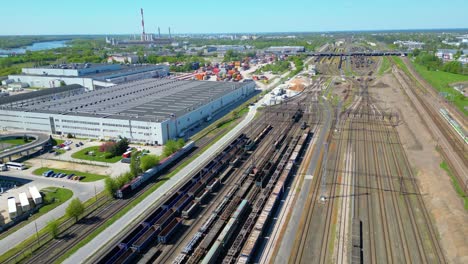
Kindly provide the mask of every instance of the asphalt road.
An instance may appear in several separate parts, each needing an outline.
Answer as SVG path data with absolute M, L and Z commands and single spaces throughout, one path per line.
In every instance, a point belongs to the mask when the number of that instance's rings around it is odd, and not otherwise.
M 293 210 L 279 248 L 275 258 L 275 263 L 281 264 L 284 263 L 288 263 L 298 230 L 299 223 L 302 217 L 302 213 L 304 212 L 305 202 L 310 191 L 312 183 L 312 177 L 308 177 L 304 180 L 302 188 L 301 186 L 299 196 Z M 330 130 L 331 124 L 331 108 L 325 100 L 324 107 L 326 109 L 325 114 L 325 118 L 316 142 L 317 146 L 312 155 L 311 161 L 306 173 L 306 175 L 312 175 L 316 169 L 320 153 L 322 149 L 326 134 Z
M 12 136 L 13 137 L 22 137 L 26 134 L 29 136 L 35 137 L 37 139 L 36 140 L 30 143 L 19 146 L 12 149 L 1 152 L 0 153 L 0 160 L 19 153 L 22 152 L 38 147 L 45 145 L 48 141 L 49 139 L 49 135 L 40 133 L 34 133 L 26 132 L 28 133 L 17 133 L 1 135 L 0 137 Z
M 205 163 L 214 157 L 222 148 L 229 143 L 248 125 L 255 115 L 257 106 L 252 106 L 246 117 L 233 129 L 229 132 L 221 139 L 212 145 L 207 151 L 203 152 L 200 156 L 165 183 L 156 191 L 152 193 L 123 216 L 116 221 L 87 244 L 82 247 L 66 260 L 63 262 L 66 264 L 68 263 L 73 264 L 86 262 L 89 257 L 97 253 L 99 249 L 109 243 L 113 243 L 113 238 L 122 232 L 123 228 L 139 220 L 141 214 L 150 208 L 154 203 L 159 201 L 167 195 L 170 195 L 169 191 L 176 185 L 201 167 Z
M 64 215 L 66 208 L 72 199 L 78 197 L 81 201 L 85 201 L 91 198 L 95 195 L 95 186 L 97 193 L 102 191 L 104 187 L 103 181 L 86 183 L 80 183 L 64 179 L 52 179 L 31 175 L 31 171 L 28 170 L 24 171 L 9 171 L 1 172 L 1 175 L 23 178 L 34 181 L 25 186 L 27 191 L 27 186 L 37 186 L 39 189 L 50 186 L 67 188 L 73 191 L 73 197 L 66 202 L 34 221 L 28 224 L 0 241 L 0 254 L 4 253 L 21 242 L 25 239 L 35 234 L 36 230 L 35 225 L 36 223 L 38 230 L 43 229 L 50 220 L 56 219 Z M 4 195 L 8 197 L 8 194 Z

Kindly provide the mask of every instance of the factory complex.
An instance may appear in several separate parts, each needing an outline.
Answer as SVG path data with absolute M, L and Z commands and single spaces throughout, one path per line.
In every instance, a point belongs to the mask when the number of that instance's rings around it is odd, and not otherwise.
M 244 99 L 255 90 L 255 82 L 229 83 L 225 82 L 187 81 L 160 78 L 156 79 L 150 79 L 138 80 L 90 91 L 79 85 L 74 85 L 0 98 L 0 122 L 2 130 L 15 130 L 44 132 L 52 134 L 63 135 L 71 134 L 77 137 L 104 139 L 114 139 L 120 136 L 129 138 L 133 142 L 163 144 L 169 139 L 184 136 L 186 131 L 200 125 L 231 105 Z
M 9 75 L 6 83 L 20 83 L 30 87 L 47 88 L 59 87 L 65 85 L 78 84 L 90 90 L 100 87 L 106 87 L 130 81 L 158 77 L 163 77 L 169 75 L 169 67 L 166 65 L 154 65 L 136 64 L 132 65 L 110 64 L 95 64 L 86 63 L 82 64 L 58 64 L 47 66 L 28 68 L 23 68 L 21 74 Z

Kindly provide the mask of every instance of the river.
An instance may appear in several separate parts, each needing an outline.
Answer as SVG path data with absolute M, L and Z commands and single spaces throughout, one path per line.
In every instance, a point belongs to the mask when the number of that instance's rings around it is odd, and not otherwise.
M 5 49 L 0 49 L 0 54 L 6 55 L 15 53 L 16 54 L 23 54 L 27 51 L 36 51 L 52 49 L 59 48 L 67 46 L 66 42 L 70 40 L 60 40 L 56 41 L 38 42 L 37 42 L 27 46 L 21 48 Z

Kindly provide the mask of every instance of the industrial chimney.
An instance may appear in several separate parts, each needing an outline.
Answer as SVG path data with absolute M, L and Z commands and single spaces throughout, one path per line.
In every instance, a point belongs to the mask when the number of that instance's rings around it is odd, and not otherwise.
M 141 17 L 142 21 L 141 19 L 142 27 L 142 33 L 141 40 L 144 41 L 146 40 L 146 38 L 144 24 L 144 19 L 143 8 L 141 8 Z

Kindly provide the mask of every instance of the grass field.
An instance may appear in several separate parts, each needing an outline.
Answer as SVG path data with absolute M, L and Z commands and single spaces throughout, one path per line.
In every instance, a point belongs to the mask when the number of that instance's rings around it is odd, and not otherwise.
M 85 160 L 94 161 L 111 163 L 115 163 L 121 160 L 121 156 L 116 156 L 112 158 L 108 159 L 105 158 L 106 152 L 99 152 L 99 146 L 95 146 L 91 147 L 85 148 L 73 154 L 72 153 L 72 158 L 80 159 Z M 95 156 L 86 155 L 85 153 L 90 151 L 93 151 L 95 154 Z
M 380 76 L 382 75 L 389 70 L 391 65 L 389 59 L 386 57 L 382 57 L 382 62 L 378 72 L 379 77 Z
M 0 239 L 2 239 L 13 233 L 24 226 L 50 211 L 63 203 L 69 199 L 73 196 L 73 192 L 70 189 L 52 187 L 48 187 L 41 190 L 42 193 L 44 193 L 43 202 L 44 200 L 45 205 L 40 208 L 37 213 L 34 214 L 25 221 L 23 221 L 2 233 L 0 236 Z
M 468 82 L 468 75 L 455 74 L 441 71 L 430 71 L 425 67 L 415 63 L 413 65 L 417 72 L 438 91 L 453 95 L 453 104 L 458 108 L 466 115 L 468 115 L 468 111 L 465 110 L 464 107 L 468 106 L 468 99 L 449 85 L 450 84 L 458 82 Z
M 56 169 L 47 167 L 42 167 L 33 171 L 33 174 L 40 176 L 45 172 L 49 170 L 53 170 L 55 173 L 59 173 L 74 174 L 80 176 L 84 176 L 84 178 L 80 181 L 83 182 L 92 182 L 101 180 L 106 178 L 107 176 L 96 174 L 89 173 L 71 170 Z
M 463 200 L 465 210 L 468 210 L 468 197 L 464 192 L 462 188 L 457 180 L 453 175 L 450 169 L 445 161 L 443 161 L 440 165 L 441 168 L 447 172 L 447 173 L 450 177 L 452 181 L 452 183 L 457 193 Z
M 18 146 L 32 142 L 35 139 L 31 138 L 29 142 L 24 142 L 24 139 L 22 138 L 12 138 L 8 139 L 0 139 L 0 150 L 5 149 L 14 148 L 12 147 Z

